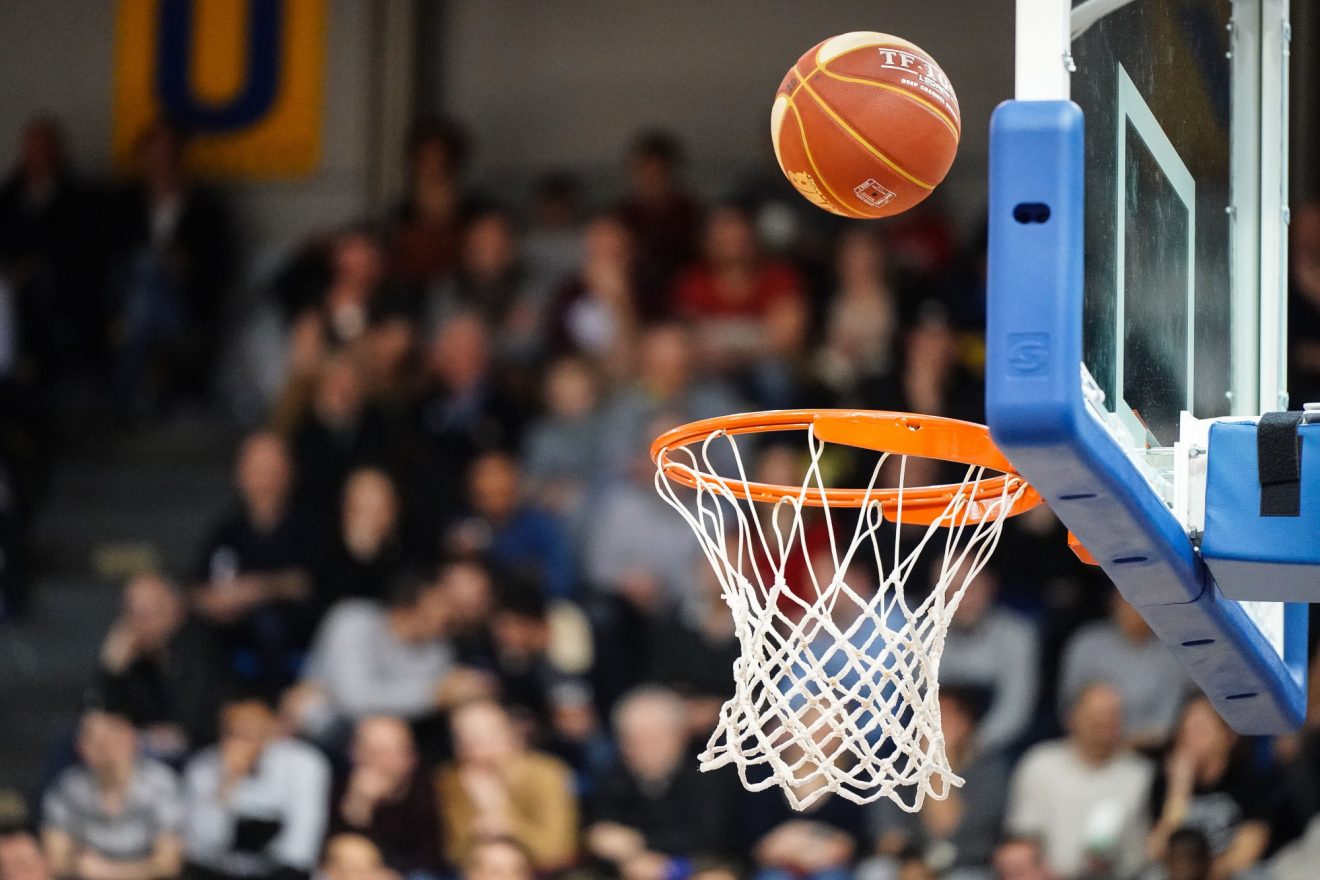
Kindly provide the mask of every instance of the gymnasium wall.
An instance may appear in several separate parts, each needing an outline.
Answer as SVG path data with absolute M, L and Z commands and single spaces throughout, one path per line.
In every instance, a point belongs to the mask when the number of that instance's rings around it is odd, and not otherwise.
M 690 145 L 692 178 L 703 191 L 716 196 L 755 163 L 773 163 L 768 134 L 769 107 L 775 90 L 790 64 L 818 40 L 848 30 L 881 30 L 903 35 L 932 53 L 956 85 L 965 124 L 961 152 L 941 193 L 947 205 L 965 220 L 977 217 L 983 208 L 989 113 L 998 102 L 1012 96 L 1014 0 L 754 0 L 632 0 L 624 5 L 614 0 L 449 0 L 429 23 L 420 58 L 425 79 L 420 92 L 436 107 L 447 107 L 468 122 L 478 143 L 478 177 L 495 190 L 524 186 L 529 175 L 548 165 L 617 178 L 620 154 L 642 119 L 678 131 Z
M 6 28 L 0 30 L 0 169 L 8 169 L 13 161 L 19 133 L 27 117 L 39 111 L 52 112 L 64 126 L 77 169 L 101 177 L 109 174 L 115 14 L 117 4 L 111 0 L 63 3 L 46 0 L 4 0 Z M 326 57 L 326 108 L 320 169 L 305 179 L 254 184 L 226 183 L 239 216 L 252 264 L 261 269 L 314 224 L 349 221 L 363 213 L 373 192 L 373 127 L 372 4 L 356 0 L 328 0 L 329 30 Z

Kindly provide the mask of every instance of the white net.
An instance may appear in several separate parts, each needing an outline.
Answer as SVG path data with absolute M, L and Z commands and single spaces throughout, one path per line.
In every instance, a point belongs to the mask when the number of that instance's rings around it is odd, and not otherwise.
M 702 771 L 735 764 L 745 787 L 753 791 L 780 785 L 792 806 L 801 810 L 829 791 L 862 805 L 886 796 L 908 812 L 918 811 L 926 797 L 942 799 L 963 782 L 948 764 L 940 722 L 938 672 L 947 630 L 963 594 L 993 554 L 1009 511 L 1028 488 L 1018 477 L 1006 480 L 998 498 L 976 500 L 974 491 L 987 470 L 972 465 L 930 526 L 895 527 L 885 519 L 901 519 L 908 457 L 885 453 L 876 461 L 852 527 L 838 527 L 827 500 L 821 460 L 828 444 L 806 428 L 809 457 L 801 492 L 774 502 L 757 501 L 734 435 L 721 430 L 694 444 L 662 453 L 655 483 L 663 498 L 689 522 L 714 570 L 735 623 L 741 654 L 734 666 L 735 694 L 723 705 L 716 728 L 700 758 Z M 927 549 L 941 555 L 931 560 L 934 574 L 909 593 L 907 583 Z M 897 478 L 897 493 L 880 490 L 882 474 Z M 694 492 L 670 474 L 685 475 Z

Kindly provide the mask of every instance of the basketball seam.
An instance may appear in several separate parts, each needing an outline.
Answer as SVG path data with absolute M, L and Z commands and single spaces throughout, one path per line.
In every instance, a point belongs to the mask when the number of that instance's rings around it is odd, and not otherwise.
M 866 219 L 867 215 L 858 212 L 838 197 L 820 171 L 814 160 L 807 140 L 806 129 L 801 115 L 797 109 L 791 95 L 788 98 L 788 108 L 792 113 L 798 127 L 803 148 L 808 163 L 820 184 L 840 208 L 842 210 L 852 212 L 853 217 L 859 219 Z
M 832 71 L 825 67 L 817 67 L 811 74 L 821 73 L 828 77 L 836 80 L 869 86 L 901 95 L 916 103 L 934 115 L 949 128 L 956 140 L 960 139 L 960 124 L 955 122 L 950 116 L 933 103 L 903 87 L 889 83 L 841 74 Z
M 897 163 L 851 127 L 812 89 L 805 80 L 800 84 L 799 89 L 805 89 L 819 107 L 842 129 L 883 163 L 908 181 L 926 190 L 933 190 L 936 185 L 925 181 L 917 177 Z

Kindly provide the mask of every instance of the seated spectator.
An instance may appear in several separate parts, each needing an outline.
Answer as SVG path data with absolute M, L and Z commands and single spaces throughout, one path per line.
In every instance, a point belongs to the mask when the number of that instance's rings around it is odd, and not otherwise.
M 398 876 L 384 864 L 381 853 L 368 838 L 353 833 L 338 833 L 327 840 L 315 877 L 319 880 L 395 880 Z
M 123 589 L 120 612 L 102 643 L 100 658 L 102 685 L 110 703 L 120 706 L 138 729 L 144 749 L 150 755 L 172 762 L 182 757 L 186 751 L 213 739 L 219 702 L 215 654 L 206 633 L 188 617 L 184 599 L 174 586 L 158 575 L 144 574 L 133 577 Z
M 350 752 L 351 767 L 335 781 L 331 796 L 330 834 L 345 837 L 362 836 L 374 846 L 387 867 L 405 877 L 434 874 L 442 867 L 441 849 L 436 836 L 439 820 L 434 788 L 420 767 L 411 731 L 403 720 L 386 716 L 370 716 L 358 723 Z
M 312 567 L 316 602 L 321 609 L 347 598 L 385 599 L 390 587 L 406 563 L 400 501 L 393 481 L 387 473 L 377 468 L 364 467 L 353 471 L 344 483 L 339 520 L 333 539 Z
M 1152 771 L 1149 762 L 1123 745 L 1121 696 L 1113 686 L 1101 683 L 1088 686 L 1078 695 L 1068 718 L 1068 737 L 1035 746 L 1024 755 L 1013 774 L 1009 790 L 1006 829 L 1013 834 L 1039 838 L 1049 867 L 1067 877 L 1090 874 L 1128 876 L 1144 863 L 1141 842 L 1148 823 L 1144 812 L 1150 790 Z
M 607 399 L 601 413 L 601 447 L 600 474 L 605 480 L 625 477 L 632 471 L 640 453 L 647 449 L 654 438 L 648 431 L 663 415 L 666 429 L 685 422 L 742 411 L 747 408 L 724 382 L 701 376 L 697 370 L 695 345 L 691 331 L 679 323 L 652 325 L 638 339 L 636 376 Z M 726 455 L 717 462 L 728 463 Z
M 565 357 L 551 363 L 547 368 L 543 394 L 546 412 L 529 427 L 523 463 L 530 500 L 564 522 L 572 531 L 580 533 L 584 527 L 586 499 L 598 480 L 599 416 L 600 391 L 598 379 L 588 362 L 575 357 Z
M 577 578 L 570 545 L 560 523 L 547 513 L 527 503 L 523 498 L 522 479 L 517 460 L 506 452 L 486 452 L 473 462 L 469 480 L 469 516 L 450 528 L 447 540 L 448 549 L 457 554 L 483 554 L 502 568 L 536 578 L 542 584 L 547 596 L 557 599 L 573 598 L 578 592 Z
M 512 215 L 505 209 L 487 205 L 474 210 L 466 219 L 463 226 L 457 268 L 449 277 L 429 289 L 425 320 L 426 326 L 436 326 L 458 313 L 475 312 L 494 330 L 498 357 L 504 362 L 525 363 L 541 354 L 547 343 L 549 289 L 530 277 L 521 258 L 519 233 Z
M 308 571 L 313 524 L 293 503 L 294 476 L 288 447 L 282 438 L 270 432 L 254 432 L 242 442 L 234 472 L 240 503 L 216 525 L 204 544 L 194 571 L 193 604 L 200 618 L 211 626 L 226 652 L 226 672 L 272 695 L 288 683 L 311 633 L 307 610 L 311 592 Z
M 460 864 L 478 839 L 488 836 L 511 836 L 527 847 L 537 871 L 557 870 L 570 864 L 577 853 L 578 813 L 570 770 L 557 759 L 527 749 L 521 742 L 507 713 L 493 700 L 477 700 L 456 708 L 451 716 L 455 760 L 441 768 L 435 779 L 443 809 L 442 836 L 449 860 Z
M 409 281 L 425 285 L 445 277 L 456 265 L 459 245 L 459 219 L 464 207 L 465 197 L 461 177 L 469 151 L 468 137 L 453 120 L 431 117 L 417 121 L 409 135 L 406 158 L 407 182 L 405 193 L 395 213 L 392 234 L 392 262 L 397 273 Z
M 1124 736 L 1135 748 L 1158 748 L 1167 742 L 1191 684 L 1170 651 L 1152 632 L 1145 620 L 1116 590 L 1112 592 L 1110 607 L 1110 619 L 1089 624 L 1076 632 L 1065 647 L 1060 674 L 1059 697 L 1061 705 L 1071 705 L 1082 688 L 1092 682 L 1106 682 L 1117 688 L 1123 700 Z
M 106 225 L 115 259 L 113 284 L 114 318 L 119 325 L 113 395 L 123 414 L 135 414 L 162 402 L 170 393 L 205 394 L 216 357 L 223 314 L 235 265 L 235 234 L 229 213 L 214 193 L 189 179 L 184 165 L 185 135 L 164 119 L 151 123 L 139 137 L 135 151 L 136 179 L 114 198 L 110 218 Z M 169 377 L 170 388 L 148 388 L 150 376 Z M 167 369 L 150 371 L 158 357 L 166 360 Z
M 480 556 L 454 556 L 441 563 L 437 576 L 448 606 L 447 640 L 453 645 L 460 664 L 481 668 L 495 665 L 495 651 L 491 629 L 492 619 L 497 603 L 496 590 L 491 569 Z
M 825 790 L 826 782 L 819 772 L 820 764 L 810 758 L 800 743 L 795 740 L 780 750 L 780 755 L 793 772 L 792 789 L 802 808 L 794 809 L 783 792 L 777 789 L 753 793 L 745 797 L 740 812 L 749 841 L 755 880 L 786 880 L 791 877 L 803 880 L 843 880 L 851 875 L 852 866 L 859 855 L 871 851 L 866 808 Z M 818 748 L 830 748 L 825 739 L 833 734 L 828 726 L 819 724 L 816 710 L 800 709 L 798 721 L 808 729 L 814 728 Z M 853 756 L 846 750 L 836 751 L 835 764 L 840 767 Z M 777 731 L 767 731 L 768 736 L 780 735 Z
M 552 734 L 558 691 L 579 682 L 559 668 L 550 657 L 551 635 L 546 602 L 535 583 L 510 576 L 502 586 L 491 624 L 493 670 L 498 678 L 501 703 L 516 718 L 527 723 L 531 742 L 554 738 Z
M 330 611 L 317 634 L 301 684 L 285 702 L 298 727 L 309 735 L 333 741 L 341 727 L 371 715 L 392 715 L 413 722 L 422 722 L 455 703 L 490 692 L 489 676 L 456 666 L 453 648 L 446 639 L 450 615 L 449 603 L 442 583 L 408 572 L 395 581 L 386 608 L 366 600 L 345 600 Z
M 445 320 L 433 333 L 425 353 L 425 385 L 417 404 L 415 433 L 417 445 L 410 462 L 415 474 L 410 482 L 418 486 L 433 522 L 445 522 L 461 509 L 467 484 L 467 474 L 475 457 L 488 450 L 517 448 L 525 415 L 523 407 L 506 392 L 492 370 L 490 330 L 482 318 L 473 313 L 460 313 Z
M 984 422 L 984 388 L 980 375 L 961 360 L 958 336 L 943 306 L 927 301 L 919 309 L 913 324 L 906 330 L 903 340 L 901 366 L 894 374 L 865 383 L 864 398 L 870 406 Z
M 860 387 L 893 374 L 898 367 L 900 320 L 898 297 L 890 278 L 887 249 L 882 238 L 870 226 L 857 226 L 846 229 L 839 238 L 835 253 L 836 293 L 829 302 L 825 323 L 825 336 L 816 363 L 816 374 L 842 403 L 858 400 Z
M 987 710 L 978 730 L 979 745 L 986 750 L 1009 748 L 1024 735 L 1036 706 L 1039 671 L 1037 631 L 1025 620 L 997 604 L 998 574 L 987 566 L 977 575 L 966 591 L 952 619 L 940 668 L 941 683 L 980 692 Z M 956 577 L 950 584 L 951 589 L 960 581 Z
M 1320 399 L 1320 201 L 1310 198 L 1293 208 L 1290 221 L 1288 323 L 1289 332 L 1288 373 L 1290 390 L 1296 400 L 1307 401 Z
M 802 352 L 809 320 L 803 281 L 791 265 L 765 259 L 750 215 L 740 206 L 728 204 L 716 208 L 707 221 L 703 243 L 703 262 L 685 271 L 677 280 L 674 295 L 679 315 L 694 321 L 698 331 L 698 348 L 703 364 L 717 374 L 731 375 L 746 372 L 757 401 L 773 407 L 792 393 L 792 370 Z
M 300 479 L 297 487 L 298 501 L 310 510 L 327 510 L 338 504 L 348 474 L 357 468 L 387 461 L 392 452 L 388 426 L 381 408 L 369 400 L 363 366 L 356 357 L 343 354 L 328 358 L 318 372 L 304 412 L 293 413 L 294 422 L 289 429 L 290 445 Z
M 97 355 L 104 355 L 104 313 L 96 296 L 101 280 L 91 237 L 95 210 L 86 187 L 73 172 L 59 123 L 50 116 L 38 116 L 28 120 L 23 130 L 17 161 L 10 175 L 0 184 L 0 279 L 8 281 L 16 296 L 18 344 L 34 373 L 39 388 L 74 367 L 99 368 Z
M 945 800 L 928 799 L 919 813 L 908 813 L 889 801 L 876 802 L 874 812 L 878 849 L 882 854 L 899 855 L 906 851 L 922 854 L 926 863 L 942 871 L 975 868 L 988 864 L 993 853 L 1003 818 L 1009 767 L 1000 755 L 982 752 L 976 743 L 976 711 L 971 697 L 955 688 L 944 687 L 939 692 L 940 716 L 946 755 L 952 770 L 965 780 L 962 788 L 950 788 Z
M 4 880 L 55 880 L 47 860 L 35 838 L 27 829 L 0 827 L 0 877 Z
M 525 234 L 522 248 L 528 273 L 533 282 L 551 289 L 573 273 L 582 261 L 583 233 L 581 220 L 582 182 L 569 172 L 549 172 L 539 178 L 533 186 L 531 213 L 532 224 Z
M 219 743 L 196 754 L 185 770 L 185 854 L 192 874 L 206 880 L 253 878 L 290 880 L 308 877 L 315 866 L 325 834 L 331 773 L 326 759 L 314 747 L 280 734 L 275 714 L 262 701 L 249 699 L 228 703 L 221 712 Z
M 42 798 L 42 843 L 51 872 L 58 877 L 79 880 L 156 880 L 178 876 L 181 866 L 180 833 L 186 816 L 177 775 L 169 767 L 139 754 L 137 737 L 130 719 L 111 708 L 94 708 L 83 714 L 76 743 L 80 763 L 63 771 Z
M 704 555 L 691 561 L 691 593 L 657 622 L 656 643 L 664 648 L 653 652 L 648 677 L 673 689 L 686 699 L 690 726 L 694 735 L 701 736 L 714 729 L 722 703 L 733 695 L 732 669 L 740 653 L 733 615 L 723 598 L 723 586 Z
M 397 321 L 411 322 L 416 312 L 416 295 L 410 287 L 391 281 L 387 276 L 383 246 L 377 235 L 367 227 L 345 229 L 334 237 L 330 245 L 324 275 L 306 289 L 308 300 L 298 305 L 289 334 L 289 393 L 300 397 L 306 384 L 314 380 L 326 359 L 340 353 L 365 355 L 374 332 Z
M 691 859 L 729 854 L 735 834 L 734 794 L 727 774 L 703 774 L 690 756 L 687 711 L 682 699 L 671 691 L 657 687 L 642 687 L 625 696 L 614 708 L 615 731 L 620 748 L 620 761 L 598 782 L 590 814 L 593 822 L 586 829 L 586 846 L 592 855 L 613 867 L 622 877 L 670 877 Z
M 616 213 L 604 212 L 593 218 L 587 225 L 584 237 L 584 252 L 579 273 L 560 288 L 554 308 L 551 330 L 553 349 L 564 354 L 587 359 L 612 379 L 624 379 L 634 366 L 634 349 L 639 325 L 635 238 L 625 220 Z
M 532 880 L 536 875 L 533 858 L 528 848 L 511 836 L 488 836 L 477 839 L 470 848 L 464 861 L 461 876 L 462 880 Z
M 1061 880 L 1060 876 L 1052 871 L 1046 864 L 1043 845 L 1037 839 L 1030 837 L 1008 837 L 997 846 L 992 859 L 995 880 Z
M 628 190 L 619 212 L 638 237 L 638 263 L 639 305 L 642 316 L 649 320 L 671 316 L 672 310 L 668 297 L 676 273 L 696 257 L 696 234 L 700 227 L 701 210 L 696 200 L 686 189 L 680 175 L 684 159 L 681 142 L 672 134 L 658 129 L 641 133 L 630 146 L 627 169 Z
M 1198 695 L 1186 705 L 1178 721 L 1175 737 L 1151 787 L 1150 802 L 1152 826 L 1146 846 L 1151 860 L 1165 860 L 1173 833 L 1183 827 L 1195 828 L 1208 839 L 1213 857 L 1212 876 L 1228 878 L 1256 864 L 1269 846 L 1271 778 L 1253 764 L 1247 746 L 1217 713 L 1207 698 Z

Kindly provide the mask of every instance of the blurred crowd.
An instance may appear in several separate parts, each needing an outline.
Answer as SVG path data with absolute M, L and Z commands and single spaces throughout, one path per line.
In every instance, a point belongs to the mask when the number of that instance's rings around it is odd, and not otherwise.
M 679 422 L 753 409 L 832 406 L 906 410 L 982 421 L 984 235 L 965 242 L 936 206 L 881 224 L 834 223 L 771 175 L 754 176 L 724 200 L 699 199 L 684 178 L 682 143 L 664 132 L 644 132 L 625 148 L 626 192 L 602 209 L 571 174 L 547 173 L 524 200 L 493 199 L 468 180 L 469 146 L 459 126 L 440 118 L 419 121 L 408 143 L 406 188 L 393 211 L 342 229 L 316 229 L 238 309 L 236 218 L 221 195 L 187 174 L 185 135 L 162 121 L 143 133 L 131 182 L 95 186 L 70 168 L 55 121 L 39 118 L 25 131 L 19 163 L 0 191 L 0 409 L 2 613 L 22 624 L 26 522 L 50 465 L 53 398 L 74 376 L 93 383 L 104 424 L 130 427 L 198 402 L 250 427 L 234 454 L 232 509 L 197 539 L 191 567 L 130 578 L 75 730 L 52 750 L 42 790 L 0 809 L 0 880 L 297 880 L 524 880 L 536 876 L 662 880 L 1063 880 L 1069 878 L 1315 877 L 1320 841 L 1320 724 L 1276 740 L 1240 738 L 1227 728 L 1131 607 L 1068 551 L 1063 530 L 1044 507 L 1009 522 L 993 566 L 980 574 L 955 615 L 941 669 L 942 732 L 952 767 L 967 783 L 917 814 L 825 796 L 796 814 L 777 790 L 747 794 L 729 769 L 702 775 L 695 760 L 731 690 L 737 636 L 717 580 L 684 523 L 655 492 L 649 440 Z M 1320 211 L 1298 210 L 1294 320 L 1320 325 Z M 768 442 L 747 447 L 753 472 L 800 481 L 806 449 Z M 1303 385 L 1320 373 L 1320 359 L 1299 343 L 1295 370 Z M 842 481 L 857 462 L 831 463 Z

